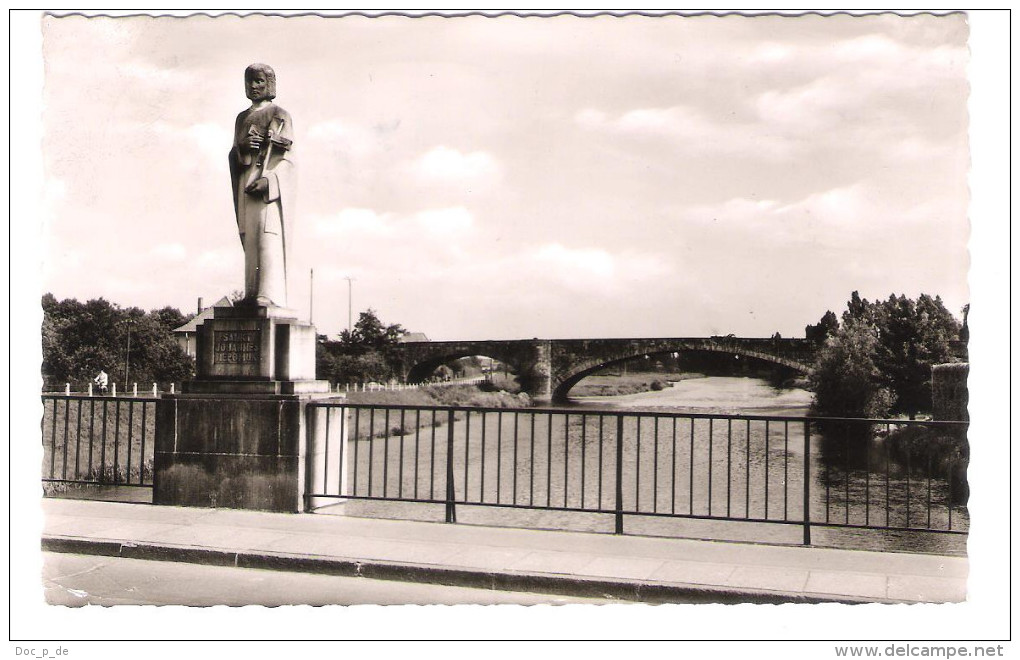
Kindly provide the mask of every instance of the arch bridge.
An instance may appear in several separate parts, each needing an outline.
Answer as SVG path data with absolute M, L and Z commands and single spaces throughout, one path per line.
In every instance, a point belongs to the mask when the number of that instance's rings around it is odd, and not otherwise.
M 694 351 L 718 352 L 770 362 L 804 374 L 810 373 L 820 343 L 803 339 L 783 339 L 710 337 L 706 338 L 514 340 L 478 341 L 406 342 L 398 345 L 402 354 L 404 379 L 410 382 L 425 380 L 440 365 L 462 357 L 480 355 L 506 363 L 517 373 L 523 388 L 535 401 L 563 401 L 572 387 L 583 378 L 609 365 L 641 356 Z

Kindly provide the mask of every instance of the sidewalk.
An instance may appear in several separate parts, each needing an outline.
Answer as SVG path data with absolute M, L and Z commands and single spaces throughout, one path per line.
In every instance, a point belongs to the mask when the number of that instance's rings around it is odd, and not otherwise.
M 280 514 L 218 509 L 204 509 L 45 498 L 42 504 L 45 516 L 42 549 L 51 551 L 365 577 L 504 590 L 616 598 L 629 601 L 664 602 L 958 602 L 966 599 L 967 559 L 962 557 L 844 550 L 506 528 L 358 518 L 316 514 Z

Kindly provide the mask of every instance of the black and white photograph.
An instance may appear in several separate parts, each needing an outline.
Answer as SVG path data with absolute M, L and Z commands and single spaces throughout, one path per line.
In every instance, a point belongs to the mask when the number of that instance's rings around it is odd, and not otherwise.
M 11 500 L 39 515 L 22 526 L 12 510 L 12 537 L 27 536 L 22 591 L 25 640 L 234 640 L 254 658 L 270 652 L 242 640 L 658 639 L 709 642 L 816 641 L 784 647 L 783 657 L 944 654 L 949 640 L 972 656 L 1004 654 L 987 640 L 1009 640 L 1010 467 L 1008 399 L 1008 160 L 988 169 L 988 142 L 1003 152 L 1009 108 L 983 115 L 987 88 L 1008 88 L 1008 72 L 984 73 L 989 60 L 1008 59 L 997 12 L 379 12 L 22 12 L 11 28 L 31 34 L 11 55 L 11 98 L 27 97 L 11 123 L 11 231 L 33 234 L 21 247 L 11 237 L 12 345 Z

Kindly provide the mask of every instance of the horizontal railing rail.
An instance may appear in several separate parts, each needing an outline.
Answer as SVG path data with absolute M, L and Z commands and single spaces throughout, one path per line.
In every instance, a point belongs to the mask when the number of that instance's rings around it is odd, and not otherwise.
M 68 489 L 96 486 L 126 486 L 152 488 L 155 435 L 155 410 L 157 398 L 151 397 L 56 395 L 46 394 L 41 396 L 43 406 L 42 429 L 43 463 L 43 480 L 47 494 L 56 494 Z
M 875 419 L 794 417 L 549 408 L 520 409 L 315 402 L 309 405 L 314 461 L 307 496 L 311 501 L 357 500 L 443 504 L 447 522 L 455 522 L 458 505 L 614 515 L 616 533 L 623 533 L 626 516 L 800 525 L 804 544 L 810 544 L 812 527 L 876 529 L 966 534 L 966 423 Z

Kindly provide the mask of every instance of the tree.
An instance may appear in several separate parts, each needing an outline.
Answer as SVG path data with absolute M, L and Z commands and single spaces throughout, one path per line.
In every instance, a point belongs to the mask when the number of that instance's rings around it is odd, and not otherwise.
M 815 409 L 823 415 L 870 416 L 892 412 L 913 416 L 931 410 L 931 367 L 936 364 L 955 361 L 949 344 L 960 335 L 960 325 L 938 297 L 923 294 L 915 301 L 903 295 L 892 295 L 885 301 L 873 303 L 861 298 L 855 290 L 842 317 L 842 324 L 832 333 L 818 356 L 812 382 L 815 388 Z M 832 319 L 826 322 L 827 313 L 819 326 L 830 326 Z
M 931 408 L 931 370 L 933 365 L 956 361 L 949 343 L 959 337 L 960 324 L 945 307 L 940 298 L 922 294 L 916 302 L 903 295 L 891 297 L 876 307 L 876 317 L 879 322 L 879 345 L 874 358 L 883 382 L 895 395 L 893 412 L 906 414 L 913 418 L 919 412 L 929 412 Z
M 834 312 L 830 310 L 825 313 L 818 324 L 806 326 L 805 333 L 806 338 L 811 341 L 823 342 L 829 337 L 835 334 L 839 328 L 839 321 Z
M 815 394 L 812 408 L 815 414 L 839 417 L 882 417 L 888 413 L 891 402 L 891 394 L 880 383 L 879 372 L 873 358 L 878 344 L 877 328 L 862 320 L 850 319 L 831 336 L 826 341 L 818 355 L 815 367 L 810 377 L 811 384 Z
M 167 307 L 147 313 L 136 307 L 124 309 L 101 298 L 82 303 L 74 299 L 58 301 L 49 293 L 41 298 L 44 315 L 42 325 L 43 371 L 47 387 L 55 387 L 64 382 L 84 382 L 92 379 L 101 369 L 109 373 L 113 382 L 164 382 L 186 380 L 194 375 L 194 361 L 181 349 L 173 335 L 172 330 L 187 321 L 187 317 L 175 308 Z
M 401 371 L 400 357 L 395 347 L 406 330 L 398 324 L 385 325 L 373 309 L 361 313 L 351 332 L 346 330 L 340 333 L 338 341 L 329 341 L 323 337 L 317 344 L 317 377 L 337 382 L 348 382 L 383 381 L 399 375 Z

